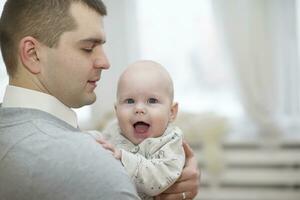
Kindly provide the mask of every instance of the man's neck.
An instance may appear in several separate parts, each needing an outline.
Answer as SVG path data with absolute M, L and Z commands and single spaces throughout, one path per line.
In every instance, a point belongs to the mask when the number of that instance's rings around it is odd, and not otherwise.
M 22 87 L 18 87 L 13 85 L 9 85 L 6 89 L 3 100 L 3 104 L 2 107 L 28 108 L 41 110 L 51 114 L 77 128 L 77 119 L 76 114 L 73 110 L 66 106 L 55 97 L 46 93 Z

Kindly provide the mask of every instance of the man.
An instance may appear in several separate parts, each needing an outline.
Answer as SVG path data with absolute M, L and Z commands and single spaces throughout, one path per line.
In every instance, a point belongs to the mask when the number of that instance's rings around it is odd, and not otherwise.
M 0 41 L 2 53 L 9 77 L 9 85 L 6 90 L 0 112 L 0 199 L 73 199 L 139 199 L 134 188 L 122 166 L 106 151 L 92 139 L 77 128 L 77 119 L 75 114 L 71 109 L 91 104 L 97 99 L 94 92 L 101 75 L 101 71 L 110 68 L 109 63 L 103 49 L 103 45 L 106 39 L 103 27 L 103 18 L 106 14 L 106 8 L 100 0 L 7 0 L 0 21 Z M 187 157 L 186 166 L 180 179 L 168 191 L 156 198 L 165 199 L 193 199 L 197 193 L 199 173 L 196 166 L 196 162 L 191 150 L 185 145 Z

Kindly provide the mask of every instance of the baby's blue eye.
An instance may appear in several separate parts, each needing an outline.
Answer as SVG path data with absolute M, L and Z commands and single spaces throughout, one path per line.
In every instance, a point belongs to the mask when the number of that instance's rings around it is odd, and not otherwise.
M 133 104 L 134 102 L 134 100 L 130 98 L 131 99 L 127 99 L 126 98 L 125 103 L 129 104 Z
M 148 101 L 148 103 L 153 104 L 158 103 L 158 100 L 154 98 L 149 98 Z

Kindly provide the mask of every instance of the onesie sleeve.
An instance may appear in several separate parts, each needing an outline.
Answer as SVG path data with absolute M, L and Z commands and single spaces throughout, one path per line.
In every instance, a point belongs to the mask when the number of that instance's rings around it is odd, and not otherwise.
M 134 153 L 128 151 L 122 150 L 122 158 L 121 160 L 129 175 L 134 182 L 136 186 L 138 191 L 150 196 L 155 196 L 161 193 L 169 187 L 178 179 L 181 174 L 182 169 L 185 163 L 184 152 L 182 145 L 182 135 L 181 131 L 177 128 L 172 131 L 172 133 L 166 135 L 158 138 L 149 138 L 144 141 L 139 146 L 138 152 Z

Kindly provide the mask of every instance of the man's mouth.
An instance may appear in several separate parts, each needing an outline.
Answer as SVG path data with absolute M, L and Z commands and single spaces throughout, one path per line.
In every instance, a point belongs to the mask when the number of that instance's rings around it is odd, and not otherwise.
M 89 84 L 95 87 L 97 86 L 97 85 L 96 81 L 88 81 Z
M 88 83 L 96 87 L 97 86 L 97 82 L 101 79 L 99 78 L 95 78 L 97 79 L 88 80 Z
M 147 133 L 147 132 L 149 129 L 150 125 L 144 122 L 140 121 L 138 122 L 137 122 L 133 124 L 134 129 L 137 134 L 143 134 Z

